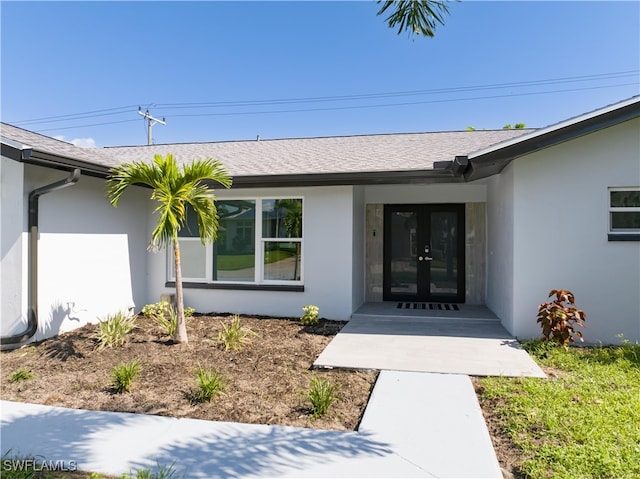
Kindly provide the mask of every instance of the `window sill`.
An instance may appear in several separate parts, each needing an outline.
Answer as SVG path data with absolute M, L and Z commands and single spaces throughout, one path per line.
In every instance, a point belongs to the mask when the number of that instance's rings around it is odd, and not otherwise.
M 622 233 L 624 234 L 609 233 L 608 236 L 608 241 L 640 241 L 640 233 Z
M 188 289 L 210 289 L 233 290 L 266 291 L 299 292 L 304 292 L 304 285 L 291 285 L 269 284 L 259 284 L 217 283 L 183 282 L 183 288 Z M 175 281 L 165 282 L 165 287 L 175 287 Z

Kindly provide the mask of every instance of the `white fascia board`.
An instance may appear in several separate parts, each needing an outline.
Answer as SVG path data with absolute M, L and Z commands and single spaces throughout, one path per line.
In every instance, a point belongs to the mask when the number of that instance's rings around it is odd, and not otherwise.
M 530 133 L 497 143 L 488 147 L 474 151 L 466 156 L 469 160 L 504 148 L 524 141 L 544 135 L 549 133 L 596 117 L 625 107 L 632 104 L 640 102 L 640 96 L 636 96 L 626 100 L 565 120 L 536 130 Z

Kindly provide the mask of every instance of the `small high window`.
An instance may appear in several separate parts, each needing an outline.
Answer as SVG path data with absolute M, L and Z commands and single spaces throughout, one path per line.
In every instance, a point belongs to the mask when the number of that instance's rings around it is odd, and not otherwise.
M 609 231 L 608 237 L 610 241 L 622 241 L 626 240 L 635 241 L 640 241 L 640 187 L 613 187 L 609 189 Z

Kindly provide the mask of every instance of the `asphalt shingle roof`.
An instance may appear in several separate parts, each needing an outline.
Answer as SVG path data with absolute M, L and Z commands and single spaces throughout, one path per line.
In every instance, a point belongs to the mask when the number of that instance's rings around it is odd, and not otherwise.
M 501 130 L 489 131 L 418 133 L 266 140 L 161 145 L 130 147 L 111 147 L 104 150 L 120 162 L 147 160 L 154 155 L 172 153 L 180 163 L 197 158 L 211 157 L 222 161 L 232 176 L 312 174 L 426 170 L 433 169 L 435 161 L 451 161 L 458 155 L 464 155 L 483 147 L 522 135 L 531 130 Z
M 491 130 L 369 135 L 333 137 L 218 142 L 96 148 L 80 148 L 68 143 L 2 123 L 0 131 L 2 136 L 29 146 L 37 150 L 106 167 L 112 167 L 126 162 L 151 160 L 154 154 L 173 153 L 179 162 L 186 162 L 198 158 L 215 158 L 222 161 L 233 177 L 284 175 L 431 170 L 437 161 L 450 161 L 454 158 L 524 134 L 533 130 Z

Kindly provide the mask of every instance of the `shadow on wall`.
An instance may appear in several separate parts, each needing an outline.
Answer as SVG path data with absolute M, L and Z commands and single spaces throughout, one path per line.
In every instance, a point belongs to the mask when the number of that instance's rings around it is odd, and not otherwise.
M 75 302 L 67 302 L 63 303 L 58 300 L 51 305 L 50 311 L 47 320 L 44 320 L 43 315 L 40 315 L 38 327 L 38 339 L 42 339 L 52 337 L 81 325 L 81 321 L 77 314 L 81 311 L 75 310 Z
M 3 413 L 1 434 L 3 455 L 10 449 L 13 455 L 41 456 L 49 460 L 76 461 L 80 469 L 118 475 L 134 470 L 173 466 L 177 473 L 186 477 L 199 477 L 278 476 L 324 465 L 341 458 L 351 458 L 356 461 L 379 458 L 392 454 L 389 445 L 375 440 L 369 435 L 362 433 L 236 424 L 121 413 L 108 413 L 43 407 L 38 405 L 19 405 L 20 412 L 13 415 L 10 407 L 7 415 Z

